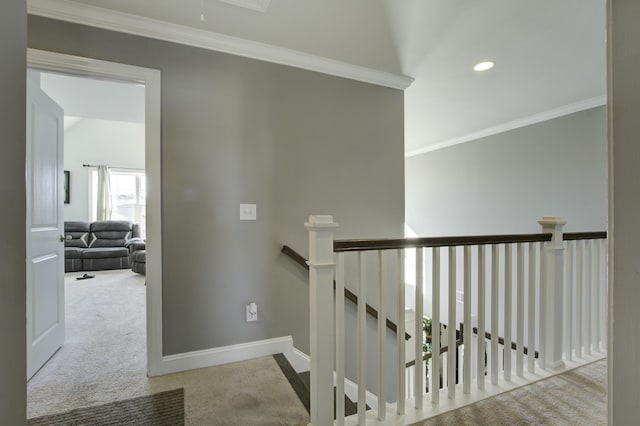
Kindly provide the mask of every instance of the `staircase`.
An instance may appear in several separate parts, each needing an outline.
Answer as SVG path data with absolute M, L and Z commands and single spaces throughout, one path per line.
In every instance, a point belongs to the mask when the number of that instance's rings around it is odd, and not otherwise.
M 358 406 L 363 408 L 366 398 L 388 401 L 386 376 L 391 373 L 397 377 L 395 403 L 378 405 L 369 412 L 357 412 L 357 424 L 413 424 L 451 409 L 472 403 L 606 356 L 606 232 L 563 233 L 564 221 L 558 217 L 542 217 L 542 232 L 534 234 L 510 234 L 440 237 L 334 240 L 337 225 L 329 215 L 313 215 L 305 225 L 309 232 L 310 332 L 311 359 L 315 359 L 312 385 L 311 424 L 331 424 L 333 382 L 341 385 L 345 377 L 347 331 L 343 298 L 333 296 L 344 293 L 347 270 L 354 276 L 354 290 L 358 297 L 356 312 L 356 348 L 349 348 L 349 357 L 356 357 L 357 374 L 350 370 L 358 390 Z M 429 312 L 433 330 L 431 344 L 436 356 L 424 352 L 423 339 L 414 335 L 412 349 L 416 361 L 406 362 L 405 320 L 406 292 L 406 257 L 408 249 L 415 250 L 414 315 L 413 332 L 422 335 L 424 314 Z M 378 299 L 377 334 L 374 338 L 378 348 L 377 387 L 368 379 L 367 360 L 373 342 L 367 339 L 366 302 Z M 384 355 L 390 351 L 384 323 L 395 310 L 397 314 L 396 357 L 395 366 L 388 366 Z M 335 312 L 335 328 L 324 325 L 327 312 Z M 367 384 L 378 389 L 379 395 L 366 394 Z M 339 411 L 337 422 L 344 421 Z
M 308 371 L 297 373 L 283 354 L 275 354 L 273 357 L 281 369 L 307 411 L 310 412 L 310 372 Z M 345 416 L 349 416 L 357 413 L 357 405 L 345 395 Z M 334 389 L 334 420 L 336 416 L 335 409 L 335 386 Z M 367 405 L 367 411 L 369 408 Z

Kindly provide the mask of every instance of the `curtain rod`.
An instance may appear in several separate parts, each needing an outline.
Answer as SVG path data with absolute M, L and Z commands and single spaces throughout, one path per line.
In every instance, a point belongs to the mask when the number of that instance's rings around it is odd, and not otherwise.
M 144 169 L 135 168 L 127 167 L 122 167 L 108 166 L 109 168 L 125 170 L 144 171 Z M 83 164 L 83 167 L 99 167 L 99 165 Z

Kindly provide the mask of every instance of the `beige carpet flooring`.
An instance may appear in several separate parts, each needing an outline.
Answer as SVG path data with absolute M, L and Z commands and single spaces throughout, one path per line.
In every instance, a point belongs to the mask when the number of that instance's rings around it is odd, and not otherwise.
M 65 344 L 28 383 L 28 418 L 111 402 L 183 387 L 185 391 L 185 417 L 187 425 L 307 425 L 309 416 L 273 358 L 269 357 L 152 378 L 146 378 L 145 288 L 143 276 L 126 271 L 97 271 L 95 279 L 75 280 L 82 273 L 70 273 L 65 276 L 67 335 Z
M 602 360 L 503 394 L 476 403 L 448 413 L 414 424 L 421 426 L 460 425 L 577 425 L 584 426 L 605 425 L 607 416 L 606 407 L 607 403 L 606 390 L 606 360 Z

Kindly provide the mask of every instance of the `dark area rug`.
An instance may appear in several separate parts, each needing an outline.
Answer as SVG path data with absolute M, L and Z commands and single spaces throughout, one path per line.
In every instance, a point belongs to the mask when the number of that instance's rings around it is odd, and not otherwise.
M 159 393 L 90 407 L 75 409 L 68 412 L 28 419 L 28 426 L 77 426 L 90 425 L 94 426 L 113 425 L 134 425 L 173 426 L 184 425 L 185 418 L 184 405 L 184 389 L 180 388 Z

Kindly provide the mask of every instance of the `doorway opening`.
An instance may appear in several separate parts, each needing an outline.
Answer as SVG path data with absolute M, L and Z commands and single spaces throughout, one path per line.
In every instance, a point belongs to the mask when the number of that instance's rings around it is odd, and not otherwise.
M 126 268 L 95 270 L 90 266 L 85 274 L 96 277 L 80 280 L 86 272 L 75 271 L 65 273 L 65 287 L 69 292 L 67 307 L 73 314 L 74 332 L 67 335 L 69 346 L 74 345 L 94 327 L 94 333 L 100 333 L 99 325 L 106 322 L 106 314 L 119 319 L 121 327 L 137 323 L 137 327 L 115 336 L 111 334 L 113 330 L 103 331 L 103 345 L 116 346 L 107 340 L 124 345 L 122 350 L 108 351 L 103 349 L 104 358 L 86 359 L 96 364 L 75 365 L 63 375 L 74 373 L 89 377 L 112 365 L 121 370 L 137 369 L 140 374 L 151 376 L 159 374 L 162 359 L 161 300 L 160 163 L 160 72 L 155 70 L 34 50 L 28 50 L 28 69 L 40 73 L 43 91 L 55 91 L 50 84 L 52 80 L 75 81 L 109 88 L 106 93 L 94 97 L 86 112 L 81 112 L 71 103 L 66 106 L 64 127 L 68 136 L 65 146 L 65 189 L 64 221 L 96 221 L 94 179 L 97 165 L 110 166 L 112 188 L 112 219 L 137 223 L 137 237 L 146 243 L 147 261 L 146 276 Z M 138 94 L 138 100 L 130 100 L 114 108 L 113 101 L 118 94 L 114 87 L 127 88 Z M 103 393 L 127 393 L 116 383 L 111 383 L 111 388 L 108 380 L 96 380 L 104 383 Z M 127 305 L 133 311 L 138 310 L 135 321 L 128 316 Z M 93 340 L 89 345 L 95 355 L 100 344 Z M 64 100 L 52 92 L 50 97 L 63 103 L 74 101 Z M 130 110 L 137 102 L 139 107 L 137 113 Z M 92 93 L 85 88 L 80 90 L 87 94 Z M 128 117 L 122 118 L 122 113 L 129 113 Z M 91 380 L 84 383 L 90 387 Z M 96 237 L 88 234 L 87 239 Z

